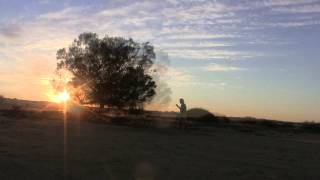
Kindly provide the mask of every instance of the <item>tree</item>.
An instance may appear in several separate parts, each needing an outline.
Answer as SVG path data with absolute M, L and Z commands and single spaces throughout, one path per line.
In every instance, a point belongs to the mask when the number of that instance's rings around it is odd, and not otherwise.
M 148 43 L 138 43 L 132 40 L 119 37 L 110 37 L 106 36 L 100 40 L 96 33 L 82 33 L 71 45 L 68 49 L 63 48 L 57 51 L 57 58 L 58 60 L 57 69 L 67 69 L 73 76 L 70 84 L 77 89 L 74 94 L 81 103 L 98 104 L 103 108 L 105 104 L 110 107 L 115 107 L 122 108 L 126 107 L 133 108 L 142 105 L 143 103 L 151 101 L 155 93 L 156 84 L 151 75 L 151 67 L 155 58 L 154 47 Z
M 5 98 L 4 97 L 3 95 L 0 95 L 0 104 L 4 103 Z

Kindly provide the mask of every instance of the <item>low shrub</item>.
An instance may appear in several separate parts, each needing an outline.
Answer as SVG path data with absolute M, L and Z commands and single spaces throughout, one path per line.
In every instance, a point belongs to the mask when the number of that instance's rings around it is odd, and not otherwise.
M 320 132 L 320 123 L 312 122 L 303 122 L 300 127 L 302 130 L 308 130 L 313 131 Z
M 200 108 L 194 108 L 187 111 L 187 118 L 192 121 L 202 123 L 215 123 L 219 122 L 219 119 L 213 114 L 207 110 Z

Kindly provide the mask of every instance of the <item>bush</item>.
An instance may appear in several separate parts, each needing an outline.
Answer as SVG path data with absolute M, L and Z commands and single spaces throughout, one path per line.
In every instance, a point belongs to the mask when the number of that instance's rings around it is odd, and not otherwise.
M 240 119 L 242 120 L 238 122 L 240 122 L 240 123 L 253 125 L 257 125 L 258 124 L 258 120 L 256 118 L 250 117 L 245 117 Z
M 301 127 L 302 130 L 308 130 L 316 132 L 320 132 L 320 124 L 315 122 L 305 121 L 307 122 L 303 122 L 300 127 Z
M 12 105 L 11 109 L 2 110 L 2 114 L 7 117 L 13 117 L 18 118 L 25 117 L 25 113 L 22 109 L 22 106 L 16 105 Z
M 257 122 L 261 123 L 260 124 L 260 125 L 268 127 L 273 127 L 271 128 L 279 127 L 279 123 L 275 121 L 269 120 L 261 120 Z
M 4 96 L 2 95 L 0 95 L 0 104 L 3 104 L 5 100 Z
M 187 111 L 187 118 L 193 121 L 203 123 L 208 123 L 219 122 L 218 118 L 213 114 L 207 110 L 200 108 L 194 108 Z
M 231 121 L 228 117 L 224 116 L 222 116 L 218 118 L 219 120 L 219 122 L 224 123 L 230 123 Z
M 12 108 L 13 111 L 19 113 L 20 111 L 21 113 L 22 107 L 21 105 L 13 105 Z
M 128 112 L 129 114 L 134 115 L 140 115 L 144 114 L 144 110 L 142 109 L 129 109 Z

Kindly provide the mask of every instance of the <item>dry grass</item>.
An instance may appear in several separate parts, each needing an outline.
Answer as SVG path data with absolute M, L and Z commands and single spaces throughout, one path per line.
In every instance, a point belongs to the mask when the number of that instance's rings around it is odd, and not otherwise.
M 73 115 L 68 115 L 67 132 L 67 149 L 64 153 L 64 126 L 62 113 L 54 112 L 32 112 L 23 117 L 13 117 L 0 115 L 1 122 L 0 129 L 0 180 L 31 179 L 131 179 L 246 179 L 311 179 L 320 179 L 320 174 L 319 170 L 320 148 L 319 134 L 306 131 L 299 133 L 288 131 L 284 132 L 267 124 L 246 126 L 231 122 L 226 124 L 197 126 L 196 128 L 178 129 L 170 127 L 170 117 L 164 118 L 153 116 L 145 116 L 152 119 L 154 123 L 144 125 L 143 121 L 139 121 L 139 117 L 133 117 L 120 125 L 108 121 L 106 117 L 94 116 L 93 114 Z

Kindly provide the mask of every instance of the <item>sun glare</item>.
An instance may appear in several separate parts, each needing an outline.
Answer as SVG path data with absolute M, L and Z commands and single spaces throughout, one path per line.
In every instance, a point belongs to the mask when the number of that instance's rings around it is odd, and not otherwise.
M 59 93 L 56 98 L 57 101 L 60 102 L 66 102 L 70 99 L 70 95 L 65 89 L 64 91 Z

